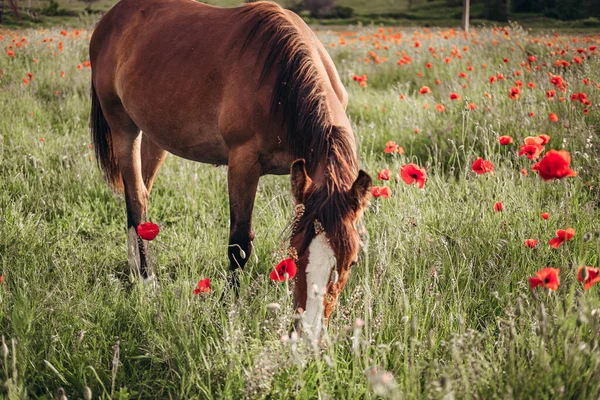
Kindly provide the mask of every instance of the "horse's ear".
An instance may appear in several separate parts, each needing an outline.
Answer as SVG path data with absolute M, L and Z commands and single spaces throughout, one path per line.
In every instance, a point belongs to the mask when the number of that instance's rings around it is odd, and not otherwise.
M 353 184 L 351 189 L 350 194 L 357 205 L 357 211 L 364 209 L 368 205 L 371 195 L 372 183 L 372 179 L 369 174 L 364 171 L 365 170 L 360 170 L 358 176 Z
M 298 159 L 292 163 L 290 172 L 291 178 L 291 187 L 292 193 L 297 203 L 303 203 L 304 199 L 304 194 L 311 182 L 310 177 L 306 174 L 305 159 Z

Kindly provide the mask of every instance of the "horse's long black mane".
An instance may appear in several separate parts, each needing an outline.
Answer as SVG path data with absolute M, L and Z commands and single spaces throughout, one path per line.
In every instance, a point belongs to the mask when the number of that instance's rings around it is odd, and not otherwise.
M 310 55 L 310 50 L 306 40 L 283 9 L 275 3 L 265 2 L 247 4 L 244 10 L 244 18 L 248 18 L 254 23 L 242 47 L 242 53 L 253 40 L 260 40 L 263 63 L 261 72 L 259 85 L 263 85 L 267 77 L 275 71 L 277 75 L 271 101 L 271 114 L 280 121 L 286 130 L 290 153 L 295 157 L 306 159 L 309 173 L 313 171 L 319 161 L 327 160 L 326 181 L 329 195 L 334 191 L 347 189 L 358 173 L 353 134 L 338 126 L 331 124 L 328 114 L 322 79 Z
M 321 81 L 328 77 L 321 77 L 310 55 L 309 45 L 297 27 L 281 7 L 274 3 L 266 2 L 248 4 L 244 10 L 244 17 L 254 22 L 241 50 L 243 52 L 253 40 L 261 40 L 262 67 L 259 85 L 263 85 L 271 74 L 276 73 L 276 83 L 273 92 L 270 111 L 274 118 L 279 119 L 286 130 L 290 153 L 296 158 L 305 158 L 309 175 L 314 172 L 319 162 L 326 161 L 324 185 L 312 187 L 305 195 L 306 214 L 297 223 L 297 231 L 304 232 L 303 244 L 299 251 L 303 251 L 310 243 L 314 236 L 313 221 L 318 220 L 324 227 L 330 240 L 336 241 L 338 245 L 344 246 L 348 236 L 343 221 L 349 212 L 354 211 L 356 206 L 347 192 L 356 178 L 358 169 L 353 133 L 331 123 L 328 115 L 325 92 Z

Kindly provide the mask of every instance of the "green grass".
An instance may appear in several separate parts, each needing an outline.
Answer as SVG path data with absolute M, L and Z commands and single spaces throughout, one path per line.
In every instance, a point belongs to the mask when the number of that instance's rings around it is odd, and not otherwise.
M 293 213 L 288 177 L 263 177 L 259 187 L 254 216 L 256 249 L 242 277 L 242 292 L 238 301 L 220 304 L 227 266 L 228 215 L 226 169 L 193 163 L 170 155 L 160 170 L 151 196 L 150 216 L 163 230 L 150 247 L 160 287 L 154 291 L 130 281 L 126 273 L 125 203 L 105 186 L 88 145 L 89 69 L 76 67 L 87 59 L 89 31 L 62 37 L 59 30 L 1 31 L 0 77 L 0 274 L 0 335 L 6 339 L 8 353 L 0 353 L 0 398 L 52 398 L 63 389 L 69 398 L 82 398 L 87 385 L 96 398 L 368 398 L 599 398 L 600 358 L 599 352 L 600 302 L 597 286 L 586 292 L 577 280 L 577 266 L 597 266 L 600 242 L 592 235 L 598 228 L 597 191 L 600 181 L 597 105 L 585 116 L 581 105 L 570 102 L 570 93 L 586 92 L 594 104 L 599 102 L 600 63 L 597 55 L 563 72 L 547 66 L 530 73 L 518 65 L 532 53 L 549 65 L 557 58 L 573 59 L 572 51 L 561 57 L 550 55 L 547 41 L 572 49 L 595 42 L 574 44 L 572 37 L 538 36 L 540 44 L 516 27 L 509 36 L 483 28 L 473 38 L 424 36 L 422 30 L 406 29 L 398 45 L 378 39 L 383 47 L 377 51 L 372 39 L 340 45 L 338 33 L 322 30 L 319 34 L 335 61 L 350 96 L 349 113 L 357 138 L 361 166 L 374 176 L 385 167 L 395 175 L 403 164 L 414 162 L 427 168 L 428 178 L 423 191 L 400 182 L 376 182 L 393 188 L 390 199 L 374 199 L 364 218 L 371 237 L 332 317 L 324 349 L 314 348 L 310 343 L 283 341 L 293 319 L 292 298 L 287 286 L 270 283 L 268 275 L 287 245 L 282 237 Z M 552 137 L 548 147 L 570 151 L 578 177 L 545 183 L 531 171 L 532 162 L 516 154 L 525 137 L 545 133 Z M 529 289 L 528 277 L 547 265 L 560 268 L 561 287 L 554 293 Z M 547 100 L 548 71 L 561 74 L 569 84 L 565 102 Z M 576 228 L 576 236 L 556 250 L 547 245 L 557 229 Z M 495 173 L 477 176 L 469 165 L 480 156 L 495 163 Z M 210 277 L 215 292 L 201 296 L 191 294 L 197 280 Z M 405 156 L 382 153 L 388 139 L 406 148 Z M 506 95 L 517 78 L 526 83 L 517 102 Z M 26 45 L 15 49 L 16 59 L 6 56 L 8 45 L 26 35 Z M 380 64 L 363 62 L 370 50 L 390 60 Z M 502 148 L 495 139 L 500 135 L 512 135 L 516 143 Z M 406 51 L 413 62 L 398 66 L 396 51 Z M 367 73 L 369 86 L 363 89 L 351 77 Z M 442 62 L 454 45 L 463 57 Z M 508 80 L 489 84 L 489 76 L 501 72 Z M 541 240 L 535 250 L 523 246 L 528 237 Z M 431 45 L 443 56 L 435 60 L 427 49 Z M 266 308 L 274 301 L 282 306 L 276 314 Z M 434 93 L 423 96 L 417 91 L 426 84 Z M 547 120 L 551 110 L 561 118 L 558 124 Z M 22 83 L 28 71 L 35 76 L 29 86 Z M 504 212 L 492 211 L 496 201 L 503 201 Z M 463 101 L 449 101 L 451 91 L 459 93 Z M 371 29 L 359 31 L 357 37 L 377 33 Z M 445 113 L 434 111 L 437 103 L 445 104 Z M 466 102 L 475 102 L 477 110 L 467 111 Z M 366 322 L 363 328 L 354 326 L 358 317 Z M 414 49 L 413 34 L 423 45 Z M 64 42 L 64 51 L 57 51 L 57 41 Z M 550 212 L 547 222 L 539 214 Z M 532 80 L 538 88 L 525 87 Z

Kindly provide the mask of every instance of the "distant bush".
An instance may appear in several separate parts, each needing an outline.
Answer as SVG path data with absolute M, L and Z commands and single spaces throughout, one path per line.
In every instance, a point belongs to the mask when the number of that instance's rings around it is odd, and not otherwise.
M 352 7 L 346 6 L 336 5 L 334 8 L 334 13 L 337 19 L 338 18 L 344 18 L 342 19 L 352 18 L 354 15 L 354 10 Z
M 47 7 L 42 8 L 41 13 L 42 15 L 49 16 L 59 16 L 70 15 L 70 14 L 67 10 L 59 8 L 59 4 L 55 1 L 50 1 L 50 2 Z
M 600 27 L 600 19 L 595 17 L 592 17 L 582 20 L 582 24 L 587 27 Z
M 319 18 L 324 18 L 328 17 L 332 15 L 334 11 L 334 6 L 335 0 L 305 0 L 304 3 L 306 7 L 309 11 L 312 17 Z

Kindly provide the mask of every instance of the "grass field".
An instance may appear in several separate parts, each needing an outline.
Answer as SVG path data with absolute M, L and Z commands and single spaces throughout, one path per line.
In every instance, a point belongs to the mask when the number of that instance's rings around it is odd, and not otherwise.
M 170 155 L 160 170 L 150 200 L 150 218 L 161 226 L 161 234 L 149 245 L 159 282 L 157 291 L 129 281 L 126 271 L 125 203 L 109 190 L 96 166 L 88 132 L 90 70 L 86 66 L 89 29 L 0 31 L 0 337 L 0 398 L 34 398 L 111 398 L 284 399 L 463 398 L 598 398 L 600 394 L 600 300 L 596 284 L 586 291 L 577 278 L 579 266 L 598 267 L 599 114 L 600 66 L 597 37 L 541 35 L 533 37 L 517 27 L 477 30 L 470 37 L 451 30 L 427 29 L 384 30 L 368 29 L 350 33 L 318 32 L 333 58 L 350 95 L 348 111 L 358 140 L 360 163 L 376 180 L 379 170 L 390 169 L 392 179 L 374 184 L 391 188 L 391 196 L 374 198 L 364 218 L 371 237 L 332 316 L 324 349 L 286 335 L 294 314 L 288 285 L 272 283 L 267 277 L 286 246 L 283 234 L 293 215 L 288 177 L 266 177 L 261 180 L 254 215 L 256 249 L 242 277 L 242 294 L 237 302 L 219 303 L 227 268 L 228 213 L 225 169 L 193 163 Z M 577 176 L 545 182 L 531 169 L 535 161 L 517 154 L 525 138 L 544 134 L 551 138 L 538 162 L 551 148 L 569 151 Z M 400 167 L 410 162 L 425 168 L 428 177 L 423 189 L 393 180 Z M 547 265 L 560 270 L 558 290 L 530 289 L 529 278 Z M 575 228 L 575 236 L 555 249 L 548 245 L 558 229 Z M 479 156 L 494 163 L 493 173 L 475 174 L 471 165 Z M 210 277 L 213 293 L 193 295 L 197 281 Z M 383 152 L 389 140 L 403 147 L 404 154 Z M 569 86 L 552 84 L 549 74 L 560 75 Z M 512 136 L 514 143 L 503 146 L 497 140 L 502 135 Z M 572 98 L 572 94 L 586 93 L 589 105 Z M 523 81 L 518 100 L 508 96 Z M 534 249 L 524 246 L 526 239 L 539 239 Z M 570 67 L 554 67 L 556 60 L 568 60 Z M 502 202 L 503 211 L 494 211 L 496 202 Z M 353 77 L 368 77 L 362 85 Z M 426 85 L 432 93 L 419 94 Z

